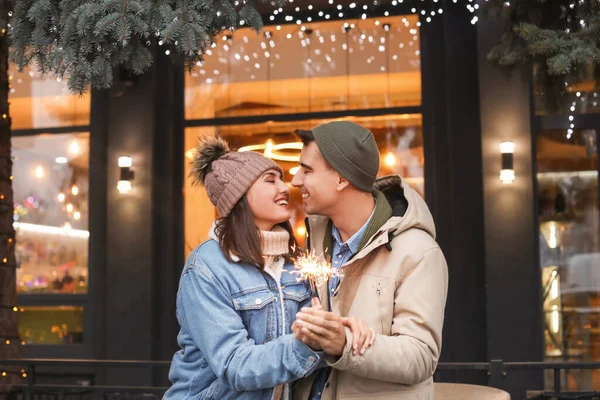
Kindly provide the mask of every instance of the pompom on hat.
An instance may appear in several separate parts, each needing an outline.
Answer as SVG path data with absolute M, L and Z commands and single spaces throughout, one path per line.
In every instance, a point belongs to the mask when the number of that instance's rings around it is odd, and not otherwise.
M 219 137 L 207 136 L 199 139 L 196 148 L 197 152 L 193 161 L 190 175 L 194 179 L 194 183 L 204 185 L 211 203 L 216 207 L 220 217 L 226 217 L 259 177 L 268 170 L 277 170 L 283 175 L 281 168 L 272 160 L 256 152 L 241 152 L 231 151 L 227 142 Z

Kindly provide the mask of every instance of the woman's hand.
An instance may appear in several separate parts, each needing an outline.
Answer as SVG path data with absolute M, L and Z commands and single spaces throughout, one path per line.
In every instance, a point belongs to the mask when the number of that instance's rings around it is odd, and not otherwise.
M 316 351 L 323 351 L 319 344 L 315 341 L 310 339 L 310 338 L 306 333 L 302 332 L 302 327 L 295 321 L 294 321 L 291 328 L 296 338 L 301 341 L 313 350 Z M 315 297 L 311 301 L 311 307 L 312 307 L 318 310 L 322 310 L 323 309 L 319 299 Z
M 354 355 L 363 355 L 368 348 L 374 343 L 376 336 L 375 331 L 367 326 L 361 319 L 354 317 L 336 317 L 341 325 L 347 327 L 351 330 L 353 339 L 352 347 Z M 304 315 L 304 318 L 310 321 L 295 321 L 292 327 L 297 339 L 302 341 L 314 350 L 329 348 L 328 344 L 321 342 L 327 339 L 317 332 L 322 331 L 324 328 L 319 325 L 315 316 L 310 316 Z M 313 298 L 311 309 L 323 311 L 322 306 L 318 298 Z M 342 349 L 345 343 L 341 343 Z M 303 316 L 303 313 L 298 314 Z M 312 330 L 318 330 L 315 332 Z M 345 342 L 345 338 L 342 340 Z
M 342 317 L 341 320 L 343 325 L 351 329 L 353 340 L 352 347 L 354 356 L 358 354 L 363 355 L 368 348 L 374 343 L 376 336 L 375 331 L 367 326 L 361 319 L 354 317 Z
M 352 347 L 354 356 L 358 354 L 363 355 L 368 348 L 374 343 L 376 336 L 375 331 L 367 326 L 361 319 L 354 317 L 341 317 L 342 324 L 351 330 L 353 339 Z M 314 298 L 312 304 L 313 307 L 317 309 L 322 309 L 322 306 L 318 298 Z

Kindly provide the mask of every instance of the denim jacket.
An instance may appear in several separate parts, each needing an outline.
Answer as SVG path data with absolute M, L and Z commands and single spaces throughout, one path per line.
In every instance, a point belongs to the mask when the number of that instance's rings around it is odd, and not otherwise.
M 177 339 L 181 349 L 174 355 L 169 375 L 172 385 L 165 394 L 164 399 L 226 399 L 270 400 L 275 386 L 293 381 L 310 375 L 318 366 L 321 360 L 320 355 L 295 338 L 290 328 L 297 312 L 304 306 L 310 306 L 310 290 L 305 283 L 297 281 L 297 276 L 291 273 L 293 266 L 290 262 L 284 265 L 279 284 L 271 275 L 247 263 L 227 261 L 216 240 L 210 240 L 197 247 L 189 256 L 181 276 L 177 299 L 177 317 L 181 328 Z

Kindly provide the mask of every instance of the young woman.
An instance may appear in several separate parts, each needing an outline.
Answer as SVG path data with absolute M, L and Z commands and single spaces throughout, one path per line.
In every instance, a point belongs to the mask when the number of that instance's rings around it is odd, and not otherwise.
M 182 273 L 177 299 L 177 317 L 181 328 L 177 339 L 181 350 L 174 355 L 169 375 L 172 385 L 165 395 L 165 399 L 224 399 L 287 400 L 291 398 L 290 382 L 309 375 L 320 366 L 323 353 L 311 348 L 295 337 L 291 328 L 297 312 L 303 307 L 311 306 L 311 294 L 307 284 L 298 282 L 290 256 L 294 241 L 290 225 L 289 188 L 282 180 L 282 170 L 271 160 L 255 152 L 230 152 L 227 143 L 217 138 L 206 138 L 199 143 L 192 170 L 196 182 L 204 185 L 208 195 L 220 215 L 208 240 L 191 253 Z M 351 326 L 360 346 L 372 344 L 375 334 L 359 324 Z

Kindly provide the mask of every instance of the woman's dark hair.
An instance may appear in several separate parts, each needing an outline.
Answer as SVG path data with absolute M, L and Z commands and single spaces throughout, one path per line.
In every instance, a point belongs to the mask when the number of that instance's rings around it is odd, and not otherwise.
M 226 258 L 231 262 L 231 255 L 238 257 L 240 261 L 255 265 L 263 269 L 264 267 L 264 261 L 259 230 L 255 224 L 249 204 L 245 195 L 241 199 L 234 207 L 228 216 L 217 220 L 215 231 L 222 250 Z M 294 252 L 298 249 L 290 222 L 286 222 L 277 224 L 289 232 L 289 253 L 285 255 L 287 261 L 294 256 Z

